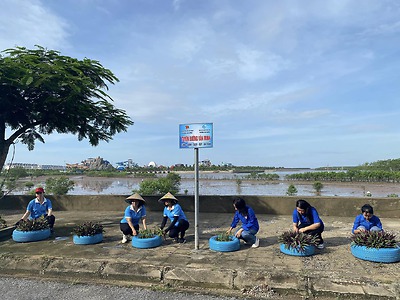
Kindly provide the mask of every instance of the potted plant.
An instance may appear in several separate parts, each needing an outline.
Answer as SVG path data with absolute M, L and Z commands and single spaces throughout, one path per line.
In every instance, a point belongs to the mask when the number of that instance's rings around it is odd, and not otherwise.
M 81 245 L 93 244 L 100 243 L 103 239 L 103 234 L 104 230 L 102 225 L 98 223 L 90 222 L 86 222 L 84 223 L 79 225 L 74 228 L 72 232 L 73 234 L 73 240 L 74 244 Z
M 352 254 L 357 258 L 374 262 L 391 263 L 400 261 L 400 247 L 396 239 L 396 235 L 392 233 L 383 231 L 364 231 L 352 235 L 351 238 L 351 246 L 350 246 Z
M 315 236 L 299 232 L 295 232 L 291 230 L 283 233 L 278 237 L 278 241 L 280 244 L 280 251 L 285 254 L 296 256 L 309 256 L 315 254 L 315 248 L 320 240 Z
M 19 221 L 12 235 L 13 240 L 17 242 L 29 242 L 43 240 L 48 238 L 51 234 L 48 222 L 46 218 L 42 216 L 40 218 L 32 220 L 23 220 Z
M 229 234 L 224 232 L 217 235 L 213 236 L 209 239 L 209 246 L 211 250 L 222 252 L 227 252 L 236 251 L 240 249 L 240 242 L 238 238 Z
M 138 235 L 132 237 L 132 246 L 136 248 L 141 248 L 141 249 L 158 247 L 162 244 L 162 240 L 163 232 L 160 228 L 155 228 L 151 229 L 146 229 L 139 231 Z
M 0 239 L 7 238 L 9 238 L 11 235 L 13 231 L 16 227 L 17 226 L 8 226 L 6 220 L 4 220 L 0 215 Z

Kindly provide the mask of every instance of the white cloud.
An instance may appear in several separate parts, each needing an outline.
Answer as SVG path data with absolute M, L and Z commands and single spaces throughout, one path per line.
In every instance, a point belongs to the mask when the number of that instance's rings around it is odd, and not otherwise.
M 67 23 L 58 16 L 45 7 L 41 1 L 35 0 L 31 1 L 17 0 L 4 0 L 1 2 L 0 17 L 0 49 L 11 48 L 17 46 L 24 46 L 31 49 L 36 44 L 51 49 L 60 49 L 61 46 L 68 47 L 67 38 Z

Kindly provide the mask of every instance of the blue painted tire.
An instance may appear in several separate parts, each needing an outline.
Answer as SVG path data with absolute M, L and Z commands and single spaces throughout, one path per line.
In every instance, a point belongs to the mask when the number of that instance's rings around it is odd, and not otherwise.
M 81 245 L 96 244 L 102 242 L 103 238 L 103 234 L 101 233 L 90 236 L 82 236 L 74 235 L 73 238 L 73 243 L 77 245 Z
M 214 236 L 209 239 L 209 246 L 211 250 L 222 252 L 229 252 L 236 251 L 240 249 L 240 242 L 238 238 L 234 237 L 233 236 L 231 241 L 217 241 L 217 237 L 219 236 Z
M 315 247 L 313 246 L 305 246 L 305 247 L 304 251 L 299 251 L 299 249 L 297 248 L 293 248 L 291 247 L 287 249 L 284 244 L 280 244 L 280 251 L 285 254 L 295 256 L 310 256 L 314 254 L 315 252 Z
M 44 240 L 50 237 L 51 233 L 50 229 L 46 229 L 34 231 L 22 231 L 15 229 L 12 234 L 12 237 L 15 242 L 32 242 L 37 241 Z
M 151 238 L 138 238 L 137 236 L 133 236 L 132 239 L 132 246 L 136 248 L 146 249 L 149 248 L 154 248 L 160 246 L 162 243 L 162 237 L 157 235 Z
M 351 253 L 357 258 L 364 260 L 375 262 L 392 263 L 400 261 L 400 247 L 392 248 L 368 248 L 364 246 L 351 245 Z

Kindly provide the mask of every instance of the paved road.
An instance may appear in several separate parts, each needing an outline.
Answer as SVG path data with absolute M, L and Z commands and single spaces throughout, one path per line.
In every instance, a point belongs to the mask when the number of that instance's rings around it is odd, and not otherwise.
M 226 297 L 216 297 L 208 295 L 196 294 L 190 294 L 162 291 L 153 291 L 144 289 L 123 287 L 104 285 L 78 284 L 72 284 L 49 281 L 19 279 L 8 277 L 0 277 L 0 298 L 3 300 L 43 300 L 47 299 L 68 300 L 73 299 L 77 300 L 82 299 L 88 300 L 117 299 L 123 299 L 127 300 L 131 299 L 154 300 L 184 300 L 188 299 L 193 300 L 237 300 L 240 298 Z

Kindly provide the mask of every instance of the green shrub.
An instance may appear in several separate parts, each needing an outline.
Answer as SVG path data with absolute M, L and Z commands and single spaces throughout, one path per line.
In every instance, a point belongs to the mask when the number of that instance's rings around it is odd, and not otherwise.
M 20 231 L 35 231 L 47 229 L 49 228 L 49 225 L 47 220 L 48 219 L 43 216 L 40 217 L 40 218 L 32 220 L 29 220 L 29 219 L 25 221 L 23 220 L 20 221 L 17 226 L 16 229 Z
M 316 236 L 311 235 L 299 232 L 297 233 L 291 230 L 292 231 L 287 231 L 282 234 L 278 237 L 278 241 L 280 244 L 284 244 L 286 250 L 287 249 L 294 248 L 301 252 L 304 252 L 306 246 L 317 246 L 320 241 Z
M 225 242 L 232 241 L 234 239 L 234 235 L 233 237 L 232 235 L 225 232 L 223 233 L 221 233 L 217 235 L 216 240 L 217 241 Z
M 75 182 L 64 176 L 58 177 L 60 178 L 51 177 L 46 180 L 46 192 L 47 192 L 54 195 L 66 195 L 69 191 L 74 189 L 74 186 Z
M 105 231 L 102 224 L 91 222 L 86 222 L 84 223 L 79 225 L 73 229 L 72 234 L 79 236 L 91 236 L 105 232 Z
M 290 184 L 288 188 L 286 193 L 288 196 L 292 196 L 296 195 L 298 191 L 296 187 L 292 184 Z
M 140 194 L 149 195 L 160 194 L 164 194 L 168 192 L 175 194 L 179 192 L 181 178 L 179 174 L 171 172 L 165 177 L 160 178 L 152 180 L 153 179 L 148 179 L 141 182 L 139 190 L 137 192 Z M 132 191 L 135 192 L 137 191 Z
M 393 248 L 397 247 L 396 235 L 392 233 L 381 231 L 362 231 L 351 236 L 351 240 L 353 245 L 362 246 L 369 248 Z
M 148 229 L 141 230 L 137 236 L 137 237 L 142 239 L 147 238 L 151 238 L 158 235 L 159 236 L 163 236 L 163 232 L 162 229 L 158 228 L 154 228 L 152 229 L 146 228 Z

